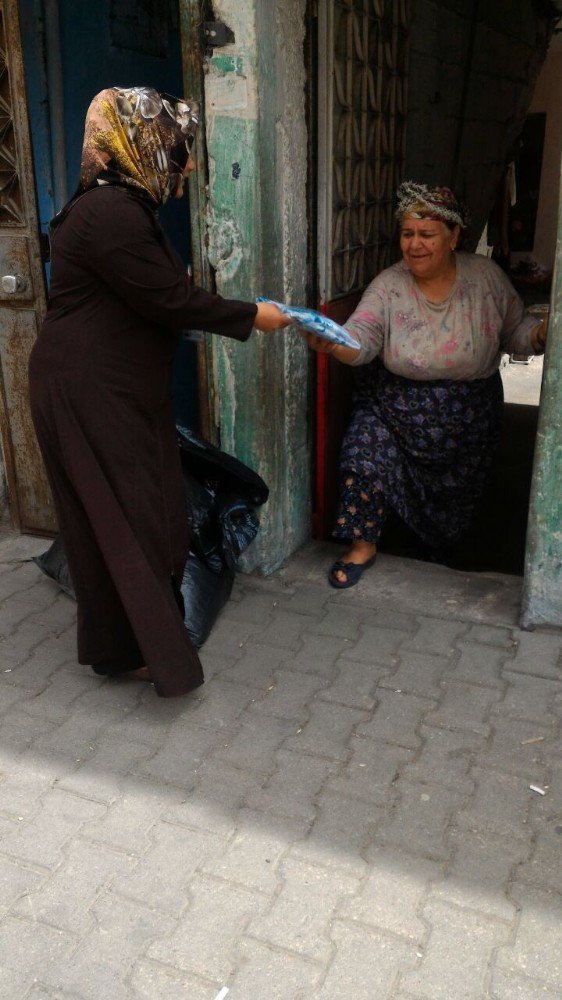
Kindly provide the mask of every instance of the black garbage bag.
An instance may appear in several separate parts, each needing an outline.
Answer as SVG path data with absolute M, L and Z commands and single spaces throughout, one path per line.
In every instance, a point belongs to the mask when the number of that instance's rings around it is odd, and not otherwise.
M 210 555 L 217 547 L 217 536 L 215 522 L 215 498 L 205 486 L 183 469 L 183 478 L 186 501 L 186 509 L 192 543 L 195 547 L 198 555 L 203 559 Z
M 181 589 L 185 607 L 185 624 L 192 642 L 198 649 L 205 643 L 220 612 L 230 597 L 234 579 L 234 572 L 227 566 L 223 566 L 218 574 L 208 567 L 205 562 L 191 552 L 184 571 Z
M 224 561 L 231 569 L 236 570 L 240 556 L 255 538 L 259 529 L 259 520 L 255 512 L 246 501 L 241 500 L 231 494 L 217 496 L 217 513 Z
M 190 429 L 180 425 L 176 425 L 182 461 L 186 459 L 184 466 L 188 470 L 189 474 L 200 482 L 211 482 L 224 493 L 232 492 L 241 500 L 245 500 L 249 505 L 254 507 L 263 505 L 268 500 L 269 490 L 262 478 L 238 459 L 222 451 L 199 436 Z
M 196 647 L 202 646 L 208 637 L 220 612 L 230 597 L 234 579 L 234 571 L 229 567 L 222 564 L 218 574 L 191 551 L 185 567 L 181 588 L 181 592 L 184 602 L 184 620 L 191 640 Z M 69 597 L 76 599 L 70 576 L 63 543 L 58 535 L 47 551 L 33 560 L 43 573 L 56 583 Z
M 259 519 L 255 509 L 267 501 L 270 491 L 261 477 L 239 460 L 223 452 L 197 435 L 189 429 L 178 425 L 177 431 L 187 496 L 188 516 L 193 551 L 218 574 L 225 564 L 236 571 L 240 556 L 254 539 L 259 529 Z M 199 484 L 200 493 L 194 498 L 192 482 Z
M 192 641 L 196 647 L 203 645 L 210 633 L 218 615 L 230 596 L 238 559 L 255 537 L 260 527 L 255 508 L 266 502 L 269 492 L 263 480 L 243 463 L 208 443 L 186 428 L 178 426 L 177 430 L 181 456 L 187 515 L 190 531 L 192 548 L 184 572 L 181 589 L 185 607 L 185 623 Z M 75 597 L 62 540 L 59 535 L 47 551 L 32 561 L 69 596 Z

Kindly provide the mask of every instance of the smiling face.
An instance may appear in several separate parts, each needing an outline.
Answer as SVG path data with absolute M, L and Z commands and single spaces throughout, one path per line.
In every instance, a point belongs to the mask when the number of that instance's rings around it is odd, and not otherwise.
M 403 258 L 414 277 L 422 279 L 431 279 L 445 276 L 450 270 L 453 263 L 453 250 L 458 240 L 460 228 L 457 224 L 452 231 L 444 222 L 439 220 L 418 218 L 407 214 L 402 220 L 400 226 L 400 246 Z

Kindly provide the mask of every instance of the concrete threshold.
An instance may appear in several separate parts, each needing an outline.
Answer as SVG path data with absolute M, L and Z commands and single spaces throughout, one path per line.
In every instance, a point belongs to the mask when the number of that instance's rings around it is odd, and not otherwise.
M 366 572 L 357 586 L 348 590 L 329 589 L 327 571 L 332 562 L 341 556 L 344 548 L 334 543 L 311 541 L 305 545 L 274 573 L 264 576 L 256 572 L 238 578 L 258 590 L 270 590 L 273 586 L 291 591 L 296 585 L 308 582 L 315 587 L 324 586 L 334 600 L 344 605 L 360 605 L 379 610 L 389 609 L 437 618 L 512 627 L 518 626 L 522 584 L 522 577 L 504 574 L 464 572 L 425 562 L 381 553 L 374 567 Z M 0 565 L 28 560 L 46 550 L 50 544 L 49 539 L 9 531 L 0 534 Z
M 266 581 L 280 581 L 289 587 L 308 581 L 313 586 L 324 585 L 338 602 L 368 606 L 381 610 L 385 608 L 446 619 L 513 627 L 518 626 L 522 584 L 522 578 L 518 576 L 486 572 L 465 572 L 426 562 L 380 553 L 375 566 L 365 573 L 356 587 L 345 590 L 330 589 L 327 580 L 327 570 L 335 559 L 340 558 L 344 550 L 339 544 L 324 542 L 308 542 L 280 569 L 269 577 L 261 578 Z M 259 576 L 255 573 L 252 578 L 258 587 Z

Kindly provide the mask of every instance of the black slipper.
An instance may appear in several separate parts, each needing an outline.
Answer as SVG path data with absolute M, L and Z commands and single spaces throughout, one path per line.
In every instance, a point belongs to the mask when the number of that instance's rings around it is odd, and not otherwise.
M 345 589 L 356 585 L 359 581 L 364 571 L 373 565 L 376 559 L 376 552 L 375 555 L 362 564 L 358 564 L 351 562 L 346 562 L 343 560 L 337 560 L 331 567 L 328 574 L 328 581 L 332 587 L 339 589 Z M 345 582 L 339 581 L 335 576 L 336 571 L 342 571 L 346 574 L 347 578 Z

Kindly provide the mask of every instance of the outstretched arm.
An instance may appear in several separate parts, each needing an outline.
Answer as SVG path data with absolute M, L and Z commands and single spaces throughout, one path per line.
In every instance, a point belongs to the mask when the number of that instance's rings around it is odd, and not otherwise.
M 540 354 L 544 353 L 546 343 L 549 319 L 549 314 L 547 313 L 541 317 L 537 325 L 533 329 L 531 333 L 531 344 L 536 354 Z
M 341 363 L 354 365 L 358 356 L 358 351 L 344 345 L 335 344 L 328 341 L 313 334 L 306 334 L 305 338 L 310 348 L 320 354 L 326 354 L 332 356 Z
M 89 265 L 113 291 L 144 319 L 171 330 L 192 329 L 214 332 L 241 340 L 247 340 L 254 326 L 261 330 L 269 331 L 288 325 L 290 320 L 275 306 L 222 298 L 194 285 L 171 250 L 151 212 L 133 195 L 124 196 L 122 191 L 110 191 L 102 195 L 103 202 L 99 211 L 100 199 L 93 196 L 83 207 L 83 220 L 86 237 L 86 251 Z
M 291 319 L 285 314 L 273 303 L 264 303 L 262 302 L 258 304 L 256 317 L 254 321 L 254 326 L 259 330 L 263 332 L 270 332 L 287 326 L 291 324 Z

